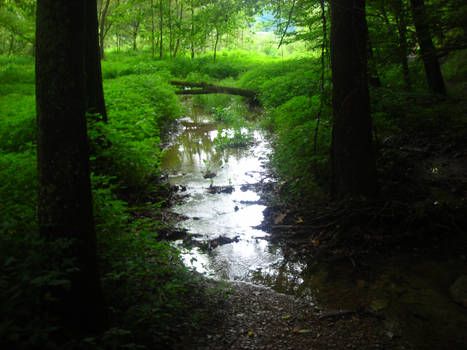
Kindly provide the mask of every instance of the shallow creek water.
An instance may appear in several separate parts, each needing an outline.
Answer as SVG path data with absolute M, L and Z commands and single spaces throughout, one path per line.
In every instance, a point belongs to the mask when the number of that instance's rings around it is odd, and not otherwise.
M 217 150 L 214 141 L 222 124 L 215 123 L 199 109 L 191 108 L 189 115 L 181 120 L 182 130 L 167 149 L 162 166 L 168 171 L 171 184 L 185 186 L 188 197 L 183 203 L 172 208 L 175 212 L 188 216 L 180 225 L 188 230 L 190 234 L 199 235 L 195 238 L 201 241 L 208 241 L 222 236 L 239 241 L 221 245 L 207 252 L 194 248 L 183 255 L 186 263 L 195 267 L 197 271 L 206 273 L 219 279 L 250 281 L 259 273 L 269 274 L 275 271 L 275 266 L 283 260 L 281 249 L 270 245 L 264 238 L 269 234 L 254 228 L 262 222 L 264 206 L 258 203 L 260 197 L 251 189 L 246 189 L 244 185 L 249 185 L 270 180 L 264 174 L 264 163 L 270 150 L 267 142 L 260 131 L 252 131 L 255 142 L 251 147 L 236 149 Z M 215 186 L 233 186 L 233 192 L 212 194 L 207 191 L 211 184 Z M 207 172 L 217 174 L 211 179 L 203 178 Z
M 247 190 L 244 185 L 269 181 L 264 166 L 271 148 L 261 131 L 253 131 L 255 144 L 248 148 L 217 151 L 214 142 L 221 124 L 216 123 L 199 109 L 189 108 L 189 114 L 181 120 L 182 127 L 166 151 L 162 166 L 169 174 L 170 184 L 185 186 L 188 198 L 181 204 L 170 209 L 189 218 L 179 223 L 192 234 L 199 235 L 195 239 L 205 242 L 223 236 L 239 240 L 206 251 L 194 248 L 183 254 L 185 263 L 198 271 L 222 280 L 240 280 L 267 286 L 281 292 L 308 298 L 310 302 L 321 304 L 328 308 L 363 309 L 384 315 L 389 336 L 402 336 L 421 349 L 467 349 L 467 310 L 453 302 L 449 295 L 449 287 L 458 276 L 467 273 L 465 264 L 451 261 L 420 260 L 413 256 L 384 262 L 371 273 L 363 275 L 356 272 L 350 261 L 338 264 L 315 264 L 309 261 L 292 261 L 284 256 L 284 251 L 265 240 L 269 233 L 253 228 L 262 222 L 264 206 L 258 203 L 259 197 L 250 185 Z M 207 191 L 211 183 L 215 186 L 233 186 L 234 192 L 212 194 Z M 217 174 L 212 180 L 203 178 L 206 172 Z

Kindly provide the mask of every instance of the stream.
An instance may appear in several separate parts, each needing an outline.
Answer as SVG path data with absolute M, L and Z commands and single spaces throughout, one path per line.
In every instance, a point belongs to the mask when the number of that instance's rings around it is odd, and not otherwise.
M 262 223 L 265 206 L 261 204 L 259 195 L 255 191 L 255 184 L 271 181 L 265 174 L 265 162 L 271 150 L 263 132 L 257 130 L 251 131 L 254 141 L 251 147 L 220 150 L 216 149 L 214 141 L 222 124 L 213 122 L 211 118 L 200 109 L 191 107 L 188 116 L 181 119 L 182 130 L 167 149 L 161 166 L 169 172 L 169 180 L 172 185 L 183 186 L 188 196 L 184 202 L 173 207 L 172 211 L 189 217 L 179 225 L 187 230 L 195 239 L 201 242 L 217 241 L 220 236 L 234 241 L 203 250 L 195 247 L 183 254 L 185 263 L 200 272 L 222 280 L 237 280 L 253 282 L 258 275 L 275 273 L 277 265 L 283 261 L 283 255 L 280 248 L 270 245 L 267 239 L 269 233 L 253 228 Z M 221 193 L 210 193 L 209 189 L 211 185 L 217 187 L 227 189 Z M 212 178 L 205 178 L 205 174 L 211 174 Z
M 169 175 L 170 183 L 181 187 L 187 196 L 181 203 L 170 209 L 189 218 L 179 223 L 197 242 L 210 242 L 206 248 L 195 247 L 183 252 L 184 262 L 198 271 L 216 279 L 231 281 L 244 281 L 270 287 L 279 292 L 307 298 L 311 302 L 330 309 L 363 309 L 384 316 L 388 336 L 403 337 L 420 349 L 467 349 L 467 309 L 453 302 L 449 294 L 449 288 L 456 278 L 467 273 L 465 264 L 458 261 L 438 261 L 434 259 L 418 258 L 416 253 L 406 257 L 396 257 L 374 268 L 371 273 L 358 274 L 350 262 L 328 264 L 286 259 L 284 249 L 269 242 L 268 233 L 256 228 L 262 222 L 264 206 L 254 184 L 272 182 L 265 165 L 271 150 L 263 131 L 253 130 L 254 143 L 251 147 L 221 150 L 216 149 L 214 140 L 225 125 L 215 122 L 201 109 L 188 105 L 188 114 L 180 120 L 181 128 L 165 151 L 162 166 Z M 233 189 L 214 194 L 208 189 L 212 186 Z M 205 178 L 205 174 L 216 175 L 211 178 Z M 220 243 L 223 238 L 227 239 L 227 244 Z M 182 241 L 177 241 L 178 246 L 182 246 Z

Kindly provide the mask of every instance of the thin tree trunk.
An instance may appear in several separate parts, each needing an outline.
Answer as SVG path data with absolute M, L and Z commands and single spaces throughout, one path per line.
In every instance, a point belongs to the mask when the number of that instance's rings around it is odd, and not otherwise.
M 86 48 L 85 65 L 87 96 L 87 112 L 94 114 L 98 113 L 103 121 L 107 123 L 107 116 L 102 83 L 102 75 L 100 53 L 98 35 L 98 29 L 97 6 L 96 0 L 87 0 L 86 5 Z
M 137 51 L 137 38 L 139 29 L 139 25 L 140 25 L 139 21 L 135 19 L 134 21 L 133 28 L 133 50 L 136 51 Z
M 399 54 L 404 80 L 405 87 L 407 91 L 411 91 L 410 71 L 409 73 L 408 58 L 407 32 L 406 13 L 406 9 L 403 0 L 395 0 L 395 8 L 399 42 Z
M 195 27 L 194 20 L 194 2 L 195 1 L 191 0 L 191 38 L 191 59 L 194 59 L 195 55 L 194 46 L 194 37 Z
M 51 291 L 59 299 L 56 311 L 61 318 L 64 324 L 78 333 L 102 329 L 106 320 L 97 266 L 96 249 L 96 237 L 94 226 L 89 164 L 89 152 L 86 122 L 85 43 L 86 39 L 85 26 L 86 2 L 79 0 L 58 1 L 52 0 L 37 0 L 36 35 L 36 81 L 37 147 L 38 181 L 39 185 L 38 198 L 38 209 L 39 229 L 41 236 L 50 242 L 66 239 L 69 245 L 61 254 L 61 258 L 70 260 L 74 259 L 76 270 L 71 273 L 71 288 Z
M 105 33 L 106 33 L 105 28 L 105 24 L 109 7 L 110 3 L 110 0 L 106 0 L 100 19 L 99 28 L 99 37 L 100 55 L 101 59 L 105 59 L 104 47 Z
M 163 0 L 159 0 L 159 9 L 160 31 L 159 50 L 159 56 L 161 60 L 163 57 Z
M 172 58 L 173 56 L 173 35 L 172 16 L 172 4 L 171 0 L 168 0 L 168 19 L 169 39 L 169 57 Z
M 120 35 L 117 31 L 116 36 L 117 52 L 120 52 L 121 47 L 120 36 Z
M 15 35 L 13 34 L 11 34 L 10 39 L 8 54 L 9 57 L 13 52 L 15 40 Z
M 155 27 L 154 4 L 154 0 L 151 0 L 151 50 L 153 60 L 155 56 L 155 33 Z
M 411 0 L 412 12 L 418 40 L 426 73 L 428 85 L 431 91 L 436 94 L 446 95 L 446 90 L 439 63 L 435 46 L 434 46 L 431 35 L 425 7 L 424 0 Z
M 320 0 L 321 15 L 322 25 L 322 31 L 323 35 L 321 49 L 321 55 L 320 59 L 321 63 L 320 91 L 320 106 L 317 114 L 313 148 L 314 152 L 317 153 L 318 149 L 318 142 L 317 144 L 321 117 L 325 102 L 325 90 L 324 86 L 325 82 L 325 72 L 326 68 L 325 64 L 325 60 L 327 44 L 327 25 L 325 5 L 324 0 Z
M 216 29 L 215 43 L 214 48 L 214 61 L 216 61 L 217 49 L 218 44 L 219 40 L 219 32 L 217 28 Z
M 337 197 L 356 196 L 373 196 L 376 192 L 376 167 L 374 150 L 371 131 L 370 104 L 368 88 L 367 65 L 367 28 L 365 16 L 365 0 L 331 0 L 331 51 L 333 94 L 333 124 L 331 153 L 332 169 L 332 186 L 333 192 Z
M 180 12 L 178 24 L 178 33 L 177 40 L 174 52 L 174 57 L 176 57 L 179 49 L 181 38 L 182 32 L 181 25 L 182 27 L 183 15 L 183 1 L 180 1 Z
M 367 35 L 368 49 L 367 47 L 368 53 L 368 68 L 369 84 L 373 87 L 380 87 L 382 86 L 380 78 L 377 69 L 376 65 L 374 63 L 373 47 L 370 40 L 368 36 Z

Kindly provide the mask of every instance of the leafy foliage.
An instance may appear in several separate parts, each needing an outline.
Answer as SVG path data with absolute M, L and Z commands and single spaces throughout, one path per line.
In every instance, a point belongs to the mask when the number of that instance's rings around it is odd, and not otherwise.
M 329 106 L 321 106 L 318 84 L 320 74 L 315 70 L 316 62 L 313 58 L 278 62 L 271 62 L 253 69 L 241 76 L 240 81 L 242 86 L 260 90 L 260 99 L 266 108 L 266 119 L 262 121 L 262 124 L 272 130 L 278 136 L 274 140 L 273 144 L 275 151 L 272 157 L 272 161 L 276 169 L 287 184 L 287 193 L 292 196 L 305 197 L 318 194 L 317 183 L 324 186 L 329 176 L 329 163 L 328 159 L 331 130 Z M 317 115 L 321 113 L 321 121 L 315 145 L 315 137 L 317 122 Z

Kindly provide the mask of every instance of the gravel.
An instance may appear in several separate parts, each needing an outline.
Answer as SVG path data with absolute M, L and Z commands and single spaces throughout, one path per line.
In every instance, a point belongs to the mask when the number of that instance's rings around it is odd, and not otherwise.
M 412 349 L 384 328 L 384 321 L 376 315 L 350 310 L 320 310 L 309 300 L 298 299 L 291 296 L 278 293 L 271 289 L 241 282 L 232 282 L 228 288 L 221 291 L 214 286 L 210 288 L 218 291 L 211 294 L 201 309 L 209 316 L 206 321 L 199 325 L 196 331 L 182 338 L 175 348 L 204 350 L 229 349 L 318 350 L 325 349 Z

